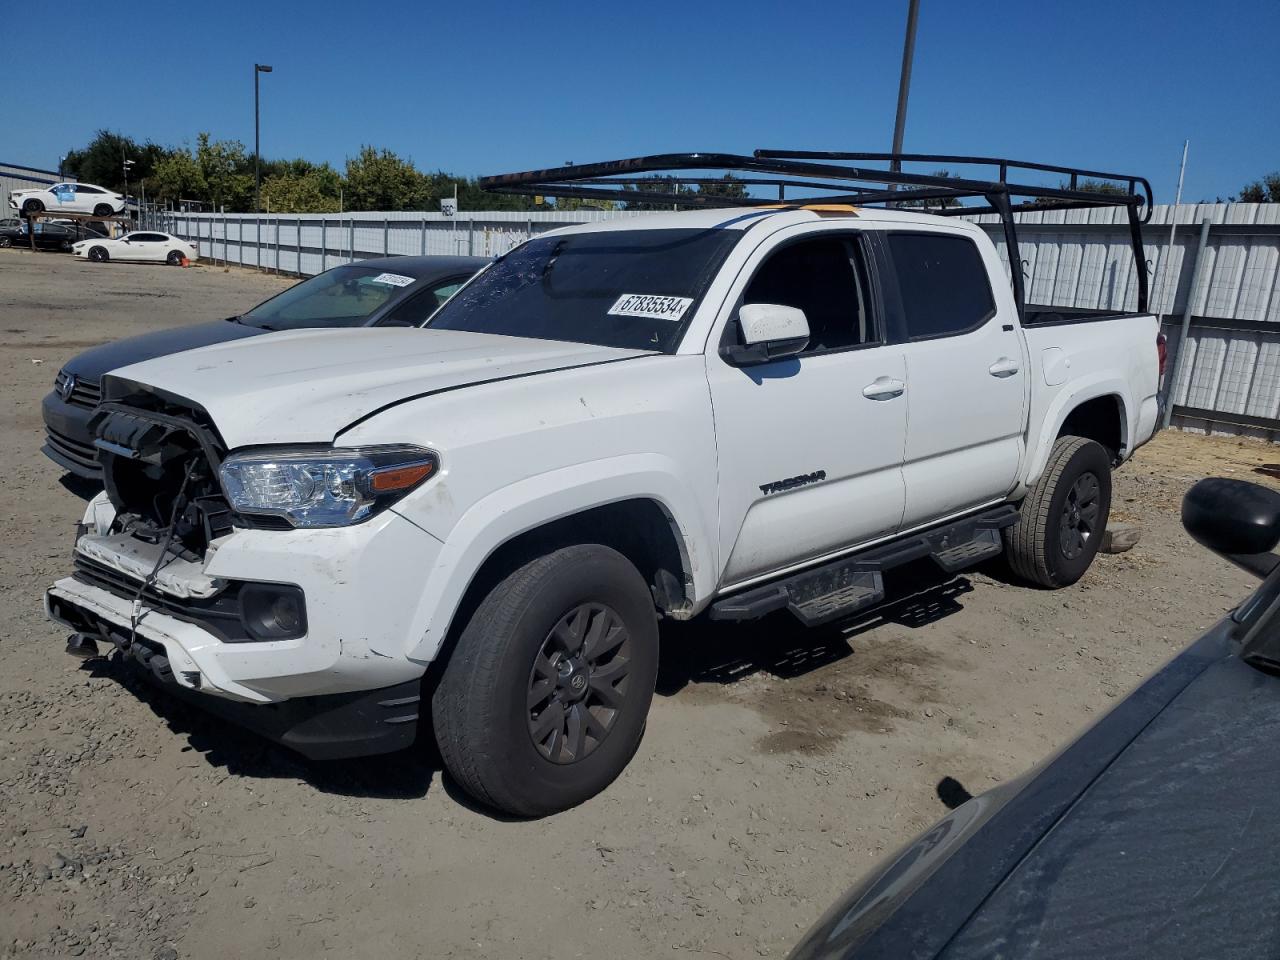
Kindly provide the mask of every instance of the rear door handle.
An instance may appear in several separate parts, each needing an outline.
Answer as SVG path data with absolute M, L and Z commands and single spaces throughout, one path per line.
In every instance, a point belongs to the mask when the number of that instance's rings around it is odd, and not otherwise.
M 992 376 L 999 378 L 1005 378 L 1016 374 L 1020 368 L 1018 361 L 1007 357 L 1003 357 L 989 367 L 989 371 Z
M 905 390 L 905 383 L 901 380 L 885 376 L 881 376 L 863 388 L 862 392 L 863 396 L 869 399 L 881 401 L 892 399 L 902 395 Z

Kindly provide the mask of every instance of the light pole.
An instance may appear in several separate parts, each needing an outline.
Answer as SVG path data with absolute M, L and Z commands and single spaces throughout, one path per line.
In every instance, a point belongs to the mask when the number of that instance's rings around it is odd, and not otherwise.
M 909 0 L 908 17 L 905 38 L 892 149 L 892 153 L 897 154 L 901 153 L 904 133 L 918 16 L 919 0 Z M 895 172 L 901 172 L 901 162 L 895 159 L 890 162 L 890 169 Z M 889 184 L 890 192 L 896 190 L 896 184 Z
M 124 214 L 128 219 L 128 178 L 130 167 L 134 165 L 134 161 L 125 157 L 122 162 L 124 185 L 124 193 L 125 203 Z
M 259 123 L 259 73 L 272 73 L 272 66 L 255 63 L 254 68 L 255 128 L 255 201 L 254 206 L 255 212 L 260 212 L 260 146 Z

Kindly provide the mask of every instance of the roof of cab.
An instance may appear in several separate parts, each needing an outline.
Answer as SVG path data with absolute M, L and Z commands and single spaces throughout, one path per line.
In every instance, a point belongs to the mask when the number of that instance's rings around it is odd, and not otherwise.
M 539 236 L 627 230 L 694 229 L 721 229 L 745 231 L 763 222 L 768 222 L 775 227 L 825 220 L 849 220 L 852 225 L 863 223 L 928 224 L 981 232 L 981 228 L 967 221 L 913 210 L 872 207 L 836 207 L 825 205 L 812 207 L 787 205 L 749 208 L 740 207 L 633 214 L 612 219 L 563 227 Z

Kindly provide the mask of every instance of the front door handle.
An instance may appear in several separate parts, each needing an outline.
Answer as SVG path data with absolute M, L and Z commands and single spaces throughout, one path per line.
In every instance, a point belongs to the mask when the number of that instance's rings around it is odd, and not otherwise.
M 1007 357 L 1003 357 L 989 367 L 989 371 L 992 376 L 999 378 L 1007 378 L 1017 373 L 1020 368 L 1018 361 Z
M 905 383 L 901 380 L 885 376 L 881 376 L 863 388 L 862 392 L 863 396 L 869 399 L 881 401 L 892 399 L 902 395 L 905 390 Z

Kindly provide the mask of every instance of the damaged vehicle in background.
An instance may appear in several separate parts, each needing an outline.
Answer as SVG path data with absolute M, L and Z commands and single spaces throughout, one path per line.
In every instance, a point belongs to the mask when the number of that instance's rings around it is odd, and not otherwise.
M 926 557 L 950 573 L 1005 552 L 1022 579 L 1051 589 L 1075 583 L 1094 559 L 1109 513 L 1111 472 L 1154 433 L 1162 352 L 1157 318 L 1148 312 L 1140 220 L 1151 194 L 1142 178 L 1070 171 L 1124 182 L 1124 193 L 1036 187 L 1007 180 L 1021 165 L 995 159 L 999 180 L 928 177 L 771 155 L 676 154 L 488 178 L 492 189 L 596 197 L 609 176 L 710 169 L 771 173 L 838 194 L 787 204 L 717 196 L 718 208 L 575 225 L 529 239 L 469 282 L 419 329 L 303 330 L 146 361 L 109 374 L 93 427 L 107 491 L 90 503 L 75 548 L 75 571 L 46 592 L 48 614 L 73 630 L 68 649 L 84 657 L 117 648 L 177 693 L 315 758 L 391 752 L 431 729 L 451 775 L 480 802 L 522 816 L 561 811 L 600 792 L 622 771 L 639 746 L 658 671 L 658 617 L 745 620 L 786 608 L 806 625 L 864 612 L 883 601 L 886 572 Z M 994 244 L 976 223 L 870 204 L 975 196 L 1003 215 L 1010 262 L 1020 263 L 1009 197 L 1069 207 L 1123 206 L 1131 219 L 1137 265 L 1137 312 L 1083 312 L 1025 304 L 1021 272 L 1008 279 Z M 663 204 L 703 201 L 655 186 L 624 195 Z
M 338 266 L 296 284 L 238 316 L 143 334 L 93 348 L 76 356 L 58 371 L 51 391 L 41 404 L 46 436 L 42 452 L 69 473 L 84 480 L 100 481 L 102 475 L 88 422 L 101 398 L 101 379 L 111 369 L 204 346 L 285 330 L 373 325 L 413 326 L 419 324 L 489 260 L 484 258 L 434 256 L 377 258 Z

